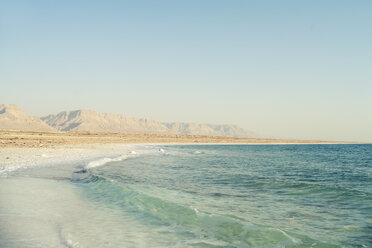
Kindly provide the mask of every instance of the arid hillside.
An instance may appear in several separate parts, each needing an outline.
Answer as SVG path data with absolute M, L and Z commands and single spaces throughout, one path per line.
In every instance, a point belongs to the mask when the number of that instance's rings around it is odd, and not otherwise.
M 0 107 L 0 129 L 26 130 L 45 131 L 51 131 L 56 130 L 52 127 L 51 127 L 37 117 L 31 116 L 24 112 L 22 109 L 15 105 L 11 104 L 2 104 Z

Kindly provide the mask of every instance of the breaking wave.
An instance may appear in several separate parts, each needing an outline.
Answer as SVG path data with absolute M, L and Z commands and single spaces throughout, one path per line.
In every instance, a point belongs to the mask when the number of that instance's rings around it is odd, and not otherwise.
M 115 157 L 111 158 L 107 157 L 101 158 L 90 162 L 83 168 L 88 169 L 102 166 L 104 165 L 111 162 L 117 162 L 122 161 L 131 157 L 133 157 L 133 154 L 132 156 L 128 155 L 124 154 L 126 155 L 122 155 Z

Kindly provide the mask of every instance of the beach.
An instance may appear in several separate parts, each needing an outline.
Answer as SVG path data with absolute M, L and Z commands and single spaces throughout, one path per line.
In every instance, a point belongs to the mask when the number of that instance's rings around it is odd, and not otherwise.
M 275 139 L 251 138 L 237 138 L 218 136 L 180 135 L 164 134 L 135 134 L 113 133 L 73 132 L 28 131 L 26 130 L 0 130 L 0 170 L 11 170 L 15 168 L 30 166 L 38 164 L 58 163 L 62 161 L 81 161 L 96 157 L 113 156 L 131 151 L 135 145 L 156 144 L 323 144 L 346 143 L 348 142 L 305 140 Z
M 88 161 L 97 158 L 108 156 L 113 156 L 131 153 L 134 146 L 123 144 L 76 144 L 74 145 L 61 145 L 45 147 L 4 147 L 0 149 L 0 171 L 10 171 L 22 168 L 41 165 L 51 165 L 69 162 L 74 163 Z
M 62 145 L 91 144 L 175 144 L 308 144 L 353 143 L 358 143 L 356 142 L 330 141 L 318 140 L 306 140 L 284 139 L 252 138 L 239 138 L 219 136 L 184 135 L 174 134 L 135 134 L 117 133 L 71 132 L 34 131 L 16 130 L 0 130 L 0 147 L 53 147 Z
M 371 212 L 366 208 L 370 203 L 368 183 L 371 144 L 340 144 L 336 142 L 295 140 L 258 139 L 178 135 L 91 133 L 65 132 L 46 132 L 1 130 L 0 138 L 0 246 L 6 248 L 29 247 L 66 247 L 70 248 L 95 247 L 237 247 L 335 247 L 368 245 L 370 241 L 366 235 L 369 229 Z M 346 169 L 352 164 L 354 171 Z M 356 201 L 360 202 L 357 206 L 352 203 Z
M 237 247 L 368 247 L 371 213 L 369 209 L 371 190 L 369 186 L 370 176 L 371 144 L 265 144 L 259 145 L 233 144 L 65 144 L 46 147 L 1 147 L 0 156 L 0 246 L 6 248 L 29 247 L 61 247 L 76 248 L 123 247 L 127 248 L 142 247 Z M 352 164 L 353 170 L 348 169 Z

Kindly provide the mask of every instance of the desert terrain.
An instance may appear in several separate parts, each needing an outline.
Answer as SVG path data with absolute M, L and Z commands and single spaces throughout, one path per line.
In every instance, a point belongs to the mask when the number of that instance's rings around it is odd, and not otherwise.
M 167 143 L 172 144 L 246 144 L 293 144 L 346 143 L 346 142 L 307 140 L 273 139 L 249 138 L 237 138 L 218 136 L 185 135 L 171 134 L 135 134 L 113 133 L 84 132 L 40 131 L 14 130 L 0 130 L 0 147 L 51 147 L 64 145 L 93 144 L 163 144 Z

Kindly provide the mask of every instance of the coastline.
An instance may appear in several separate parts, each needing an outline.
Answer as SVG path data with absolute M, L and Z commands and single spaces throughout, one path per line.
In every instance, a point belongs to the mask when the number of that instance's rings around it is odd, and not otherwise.
M 314 141 L 310 140 L 290 140 L 268 139 L 244 138 L 236 138 L 217 136 L 177 135 L 167 134 L 138 134 L 104 133 L 70 132 L 23 131 L 19 130 L 0 130 L 0 175 L 7 172 L 23 168 L 41 165 L 49 165 L 66 163 L 87 163 L 93 160 L 107 157 L 111 158 L 129 154 L 133 151 L 139 150 L 149 145 L 153 146 L 160 145 L 235 145 L 286 145 L 290 144 L 294 145 L 309 144 L 360 144 L 355 142 Z
M 167 134 L 135 134 L 113 133 L 70 132 L 29 131 L 25 130 L 0 130 L 0 174 L 5 171 L 9 171 L 32 166 L 40 165 L 83 162 L 86 163 L 92 160 L 105 157 L 112 157 L 124 155 L 148 145 L 214 145 L 260 145 L 313 144 L 360 144 L 357 142 L 345 142 L 302 140 L 278 139 L 248 138 L 239 138 L 216 136 L 183 135 Z
M 328 141 L 316 140 L 275 139 L 261 138 L 241 138 L 218 136 L 185 135 L 169 134 L 136 134 L 114 133 L 73 132 L 60 132 L 38 131 L 12 130 L 0 130 L 0 148 L 11 147 L 33 147 L 53 147 L 69 145 L 98 144 L 341 144 L 362 143 L 360 142 Z
M 248 138 L 238 138 L 218 136 L 185 135 L 171 134 L 135 134 L 113 133 L 70 132 L 31 131 L 25 130 L 0 130 L 0 172 L 8 171 L 31 166 L 51 164 L 86 162 L 95 159 L 110 156 L 112 157 L 127 154 L 141 146 L 152 145 L 174 145 L 181 144 L 204 145 L 208 144 L 229 145 L 269 145 L 302 144 L 358 144 L 358 142 L 345 142 L 302 140 L 278 139 Z
M 129 154 L 134 150 L 140 149 L 138 145 L 118 144 L 76 144 L 74 145 L 64 145 L 52 147 L 7 147 L 0 149 L 0 176 L 5 173 L 19 169 L 37 166 L 65 164 L 87 163 L 94 160 L 106 157 L 114 157 Z
M 18 245 L 38 242 L 46 246 L 58 247 L 95 247 L 97 241 L 90 237 L 99 237 L 103 243 L 107 233 L 114 235 L 116 242 L 122 244 L 126 242 L 142 242 L 143 238 L 138 239 L 136 235 L 148 235 L 147 243 L 152 245 L 160 234 L 145 222 L 141 222 L 131 211 L 138 213 L 146 213 L 175 224 L 173 217 L 176 213 L 177 218 L 184 219 L 184 212 L 195 214 L 196 222 L 189 222 L 192 231 L 198 232 L 200 224 L 207 227 L 216 222 L 220 231 L 231 234 L 230 224 L 250 227 L 243 231 L 248 233 L 253 229 L 253 237 L 262 240 L 258 216 L 264 220 L 265 216 L 257 215 L 258 219 L 235 215 L 245 220 L 228 219 L 224 222 L 226 226 L 219 224 L 225 219 L 216 211 L 208 209 L 209 205 L 193 205 L 194 193 L 180 191 L 175 194 L 166 188 L 156 192 L 158 179 L 168 181 L 167 176 L 162 177 L 165 167 L 172 179 L 180 167 L 187 170 L 193 175 L 198 166 L 190 168 L 184 165 L 200 160 L 203 156 L 207 156 L 205 161 L 216 155 L 231 159 L 223 152 L 232 149 L 249 149 L 245 161 L 261 161 L 260 157 L 268 155 L 268 151 L 280 156 L 276 151 L 285 151 L 288 147 L 280 148 L 278 143 L 254 143 L 249 146 L 221 148 L 217 146 L 232 145 L 227 143 L 220 143 L 215 146 L 197 148 L 179 143 L 146 143 L 118 144 L 114 143 L 98 144 L 94 143 L 70 144 L 50 143 L 50 145 L 36 147 L 8 146 L 0 147 L 0 190 L 2 214 L 3 240 L 4 247 L 19 247 L 8 245 L 14 243 Z M 271 228 L 265 229 L 264 235 L 270 234 L 271 241 L 279 243 L 284 239 L 294 245 L 305 242 L 305 246 L 316 243 L 324 245 L 318 235 L 305 237 L 302 233 L 291 232 L 292 225 L 285 226 L 274 223 Z M 122 168 L 123 181 L 117 180 L 116 176 L 120 175 L 120 170 L 113 164 L 113 178 L 108 177 L 103 181 L 88 180 L 89 184 L 78 181 L 90 175 L 84 171 L 114 161 L 118 161 L 129 159 Z M 288 169 L 297 171 L 286 160 L 278 159 L 279 166 L 261 172 L 263 176 L 270 171 L 275 172 L 277 167 L 289 166 L 280 170 L 286 175 Z M 175 160 L 166 162 L 169 157 L 164 156 L 165 160 L 155 160 L 168 154 L 192 159 L 175 166 Z M 249 174 L 244 174 L 245 162 L 240 173 L 250 180 L 250 188 L 260 192 L 262 185 L 260 181 L 256 184 Z M 207 189 L 202 196 L 220 202 L 224 194 L 217 191 L 212 193 Z M 143 185 L 142 176 L 146 176 L 154 174 L 154 187 L 149 188 Z M 238 202 L 242 199 L 237 190 L 236 194 L 228 194 L 229 200 L 233 199 Z M 180 199 L 179 194 L 190 197 L 182 198 L 191 200 L 185 205 L 174 199 Z M 272 206 L 279 206 L 273 200 L 263 212 L 270 213 Z M 327 152 L 322 148 L 333 149 L 330 142 L 320 149 L 324 156 Z M 310 157 L 297 156 L 300 165 Z M 300 146 L 299 150 L 312 151 L 312 146 Z M 138 156 L 139 160 L 150 162 L 153 166 L 130 159 Z M 209 172 L 213 174 L 225 167 L 222 159 L 219 170 Z M 216 149 L 214 153 L 204 153 L 204 149 Z M 102 235 L 102 225 L 110 229 Z M 287 186 L 290 193 L 293 185 L 291 180 Z M 186 149 L 184 153 L 177 154 L 178 149 Z M 221 242 L 231 242 L 218 236 Z M 295 143 L 282 143 L 282 145 L 298 145 Z M 255 201 L 247 201 L 252 203 L 251 208 L 255 208 Z M 188 143 L 192 145 L 205 145 L 202 143 Z M 256 173 L 256 164 L 250 166 Z M 269 180 L 265 175 L 259 180 Z M 127 185 L 126 179 L 135 184 Z M 103 168 L 110 171 L 111 165 Z M 303 214 L 306 221 L 306 206 Z M 193 189 L 193 182 L 187 189 Z M 241 153 L 234 159 L 240 159 Z M 99 173 L 94 175 L 90 179 L 100 175 Z M 86 230 L 80 236 L 80 230 Z M 128 230 L 126 223 L 131 223 Z M 226 166 L 228 172 L 232 167 Z M 222 179 L 227 175 L 221 173 Z M 212 215 L 204 214 L 214 211 Z M 236 146 L 242 143 L 231 143 Z M 126 221 L 118 221 L 121 217 Z M 214 143 L 204 143 L 210 146 Z M 206 172 L 206 167 L 200 171 Z M 245 197 L 251 197 L 249 192 Z M 275 211 L 282 212 L 275 207 Z M 170 215 L 166 214 L 170 208 Z M 304 143 L 309 145 L 317 143 Z M 255 147 L 262 145 L 267 147 Z M 110 211 L 106 210 L 110 205 Z M 317 177 L 319 172 L 315 171 Z M 233 173 L 231 179 L 235 178 Z

